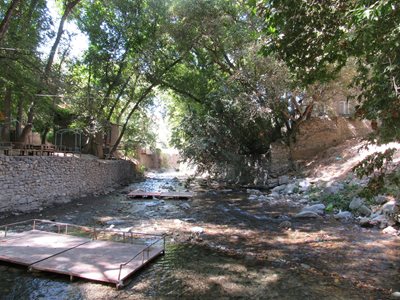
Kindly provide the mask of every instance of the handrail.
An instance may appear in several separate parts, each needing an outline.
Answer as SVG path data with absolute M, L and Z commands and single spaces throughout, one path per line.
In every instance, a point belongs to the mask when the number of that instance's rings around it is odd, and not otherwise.
M 9 227 L 23 224 L 27 224 L 31 223 L 32 230 L 35 230 L 37 226 L 37 223 L 42 223 L 53 224 L 58 226 L 58 232 L 60 235 L 60 227 L 65 225 L 65 234 L 68 234 L 68 226 L 75 227 L 83 229 L 92 233 L 92 240 L 95 239 L 97 240 L 97 235 L 102 232 L 106 233 L 108 232 L 112 234 L 122 234 L 125 241 L 125 235 L 130 234 L 132 239 L 132 235 L 135 234 L 144 236 L 148 236 L 157 237 L 157 239 L 150 244 L 143 248 L 143 249 L 128 260 L 119 266 L 118 281 L 117 287 L 122 285 L 121 278 L 123 267 L 127 265 L 135 259 L 141 255 L 142 255 L 142 264 L 144 264 L 145 257 L 145 253 L 147 250 L 147 259 L 149 259 L 150 248 L 159 243 L 163 241 L 162 248 L 162 253 L 165 253 L 165 244 L 166 234 L 154 234 L 135 232 L 130 230 L 128 231 L 123 231 L 115 229 L 105 229 L 99 230 L 94 227 L 90 227 L 72 224 L 41 219 L 30 219 L 28 220 L 1 225 L 0 224 L 0 228 L 5 228 L 4 236 L 6 238 Z
M 59 222 L 42 219 L 28 219 L 28 220 L 12 223 L 1 225 L 0 224 L 0 228 L 9 228 L 10 226 L 14 226 L 23 224 L 28 223 L 32 223 L 32 228 L 34 229 L 36 228 L 36 224 L 37 222 L 57 225 L 59 226 L 74 227 L 80 228 L 86 231 L 91 231 L 95 238 L 99 233 L 106 232 L 110 232 L 110 233 L 122 235 L 127 234 L 135 234 L 145 236 L 149 236 L 156 237 L 165 238 L 165 234 L 152 234 L 148 233 L 136 232 L 130 230 L 128 231 L 124 231 L 116 229 L 100 229 L 95 227 L 91 227 L 73 224 L 69 223 Z
M 124 263 L 120 264 L 120 268 L 118 278 L 118 282 L 122 281 L 120 280 L 121 276 L 122 268 L 131 262 L 141 254 L 142 254 L 142 262 L 143 264 L 144 257 L 144 253 L 147 249 L 148 256 L 149 254 L 149 249 L 154 245 L 158 243 L 163 240 L 164 241 L 163 246 L 163 251 L 165 251 L 165 235 L 162 235 L 162 238 L 159 239 L 149 245 L 143 249 L 138 253 L 130 259 Z

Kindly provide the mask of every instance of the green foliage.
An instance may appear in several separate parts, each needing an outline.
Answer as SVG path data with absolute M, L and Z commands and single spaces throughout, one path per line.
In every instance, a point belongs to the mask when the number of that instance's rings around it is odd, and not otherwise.
M 345 184 L 344 188 L 338 192 L 333 194 L 329 194 L 317 189 L 309 191 L 309 196 L 311 200 L 324 203 L 326 206 L 326 211 L 330 212 L 334 210 L 348 210 L 350 202 L 354 197 L 361 196 L 360 194 L 362 191 L 362 187 L 352 184 Z
M 398 25 L 400 21 L 400 10 L 397 0 L 385 0 L 373 1 L 367 0 L 323 1 L 281 0 L 277 1 L 263 0 L 259 1 L 250 1 L 254 11 L 265 18 L 263 32 L 266 37 L 264 54 L 274 53 L 284 60 L 299 82 L 304 86 L 317 82 L 330 80 L 350 60 L 356 62 L 357 72 L 354 77 L 353 86 L 360 91 L 356 95 L 359 102 L 357 109 L 357 117 L 377 121 L 379 125 L 371 138 L 371 142 L 378 143 L 386 143 L 392 141 L 400 141 L 400 89 L 399 85 L 400 63 L 400 30 Z M 394 152 L 389 150 L 383 154 L 377 154 L 368 158 L 356 166 L 355 170 L 359 176 L 371 175 L 377 169 L 368 186 L 368 192 L 375 193 L 382 189 L 385 184 L 385 173 L 382 169 L 384 161 L 388 161 Z
M 284 124 L 283 110 L 288 111 L 288 99 L 282 97 L 288 92 L 291 82 L 285 65 L 272 57 L 259 56 L 260 46 L 257 29 L 261 20 L 249 14 L 247 8 L 242 6 L 236 1 L 220 1 L 180 1 L 171 9 L 177 26 L 172 26 L 171 32 L 179 48 L 192 47 L 180 66 L 161 85 L 175 92 L 175 99 L 171 104 L 171 116 L 173 127 L 173 145 L 180 149 L 183 157 L 197 165 L 198 170 L 229 177 L 230 179 L 249 180 L 254 172 L 263 167 L 267 157 L 270 143 L 281 136 L 281 129 Z
M 359 178 L 366 176 L 372 176 L 366 188 L 362 192 L 362 196 L 370 200 L 374 195 L 385 192 L 385 184 L 390 183 L 395 184 L 399 186 L 398 176 L 393 176 L 394 174 L 387 169 L 388 165 L 393 159 L 393 155 L 396 149 L 392 148 L 382 152 L 377 152 L 372 154 L 368 156 L 354 167 L 353 170 Z

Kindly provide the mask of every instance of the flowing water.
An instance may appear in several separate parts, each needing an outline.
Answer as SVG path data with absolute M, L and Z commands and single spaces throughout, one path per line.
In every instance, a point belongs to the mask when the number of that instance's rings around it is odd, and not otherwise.
M 399 238 L 387 236 L 373 230 L 365 230 L 352 223 L 343 224 L 328 217 L 321 220 L 298 221 L 291 217 L 299 207 L 285 203 L 272 205 L 267 202 L 248 201 L 244 191 L 214 190 L 202 190 L 192 200 L 128 199 L 125 192 L 137 189 L 145 191 L 186 191 L 183 181 L 174 174 L 152 174 L 150 178 L 104 196 L 79 199 L 60 207 L 53 207 L 38 213 L 1 220 L 2 224 L 35 217 L 78 224 L 120 228 L 134 228 L 140 231 L 158 233 L 164 232 L 168 233 L 166 253 L 134 276 L 123 290 L 116 290 L 113 286 L 79 279 L 71 283 L 68 277 L 49 273 L 29 273 L 26 268 L 0 263 L 0 299 L 146 299 L 150 298 L 173 299 L 387 299 L 393 291 L 400 290 Z M 287 220 L 292 221 L 292 230 L 286 230 L 279 227 L 280 222 Z M 194 189 L 201 190 L 198 185 Z

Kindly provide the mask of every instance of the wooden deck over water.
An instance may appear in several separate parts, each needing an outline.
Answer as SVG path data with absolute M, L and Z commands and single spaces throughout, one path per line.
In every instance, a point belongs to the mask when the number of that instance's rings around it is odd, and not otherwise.
M 135 198 L 154 198 L 152 197 L 159 198 L 180 199 L 186 199 L 193 198 L 193 193 L 189 192 L 149 192 L 137 191 L 133 191 L 128 194 L 128 197 Z
M 32 229 L 28 231 L 17 233 L 9 233 L 0 239 L 0 260 L 21 265 L 28 266 L 32 270 L 44 271 L 68 275 L 72 278 L 77 277 L 98 281 L 116 284 L 117 287 L 123 287 L 125 278 L 126 279 L 149 262 L 164 253 L 164 238 L 160 238 L 146 242 L 122 242 L 95 240 L 89 238 Z

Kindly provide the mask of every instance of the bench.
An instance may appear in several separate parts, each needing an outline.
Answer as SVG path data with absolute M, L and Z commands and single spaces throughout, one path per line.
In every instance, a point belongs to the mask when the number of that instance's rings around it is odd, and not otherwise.
M 10 150 L 11 150 L 13 146 L 11 142 L 0 142 L 0 151 L 2 151 L 4 155 L 8 155 L 10 154 Z

